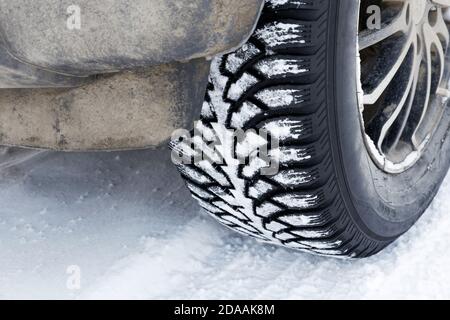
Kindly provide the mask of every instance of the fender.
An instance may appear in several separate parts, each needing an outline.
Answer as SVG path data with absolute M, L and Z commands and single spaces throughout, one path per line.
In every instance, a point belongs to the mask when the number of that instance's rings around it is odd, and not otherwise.
M 0 88 L 77 86 L 83 81 L 88 82 L 88 77 L 98 74 L 140 69 L 175 62 L 184 62 L 199 58 L 211 57 L 237 47 L 247 39 L 253 30 L 263 4 L 263 0 L 195 0 L 188 1 L 172 0 L 123 0 L 119 1 L 101 0 L 78 0 L 74 1 L 60 0 L 0 0 Z
M 167 141 L 174 129 L 189 128 L 198 114 L 204 98 L 211 57 L 231 51 L 246 41 L 253 32 L 264 4 L 264 0 L 123 0 L 119 1 L 101 0 L 0 0 L 0 145 L 70 151 L 91 151 L 137 149 L 157 146 Z

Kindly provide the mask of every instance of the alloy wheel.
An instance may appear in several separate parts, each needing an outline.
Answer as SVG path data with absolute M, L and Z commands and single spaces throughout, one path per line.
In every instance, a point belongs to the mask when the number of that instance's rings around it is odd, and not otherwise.
M 448 49 L 450 35 L 445 13 L 450 4 L 450 0 L 361 0 L 360 21 L 359 20 L 360 100 L 361 117 L 367 148 L 374 162 L 383 170 L 389 173 L 401 173 L 413 166 L 422 156 L 430 139 L 439 123 L 450 96 L 449 85 L 450 76 L 449 69 L 450 63 Z

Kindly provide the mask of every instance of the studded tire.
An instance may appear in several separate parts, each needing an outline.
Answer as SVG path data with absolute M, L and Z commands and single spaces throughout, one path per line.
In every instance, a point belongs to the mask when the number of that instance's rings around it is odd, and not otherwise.
M 177 165 L 194 197 L 207 212 L 228 227 L 266 242 L 324 255 L 361 258 L 378 253 L 407 231 L 422 215 L 435 195 L 449 167 L 450 145 L 448 137 L 450 113 L 448 107 L 424 157 L 414 167 L 399 175 L 389 174 L 378 168 L 370 158 L 363 137 L 358 106 L 357 55 L 358 1 L 334 0 L 275 1 L 267 1 L 259 23 L 253 35 L 243 47 L 213 61 L 209 86 L 200 120 L 196 125 L 196 131 L 201 133 L 202 139 L 180 139 L 172 142 L 171 147 L 178 154 L 189 160 Z M 250 130 L 263 129 L 279 139 L 280 145 L 276 150 L 280 167 L 278 173 L 268 176 L 261 173 L 262 163 L 254 161 L 243 165 L 227 159 L 225 151 L 208 146 L 209 142 L 219 139 L 223 132 L 232 129 Z M 200 152 L 209 156 L 204 161 L 192 161 Z M 223 163 L 210 161 L 222 157 Z M 239 148 L 235 143 L 230 148 Z

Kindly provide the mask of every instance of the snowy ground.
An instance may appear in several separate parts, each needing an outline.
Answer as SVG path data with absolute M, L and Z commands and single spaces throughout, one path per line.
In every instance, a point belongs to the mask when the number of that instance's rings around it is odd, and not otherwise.
M 437 199 L 418 225 L 399 242 L 380 255 L 364 261 L 343 261 L 311 256 L 261 244 L 227 230 L 201 213 L 186 191 L 165 150 L 118 153 L 64 154 L 48 153 L 5 171 L 0 176 L 0 298 L 156 298 L 209 299 L 284 298 L 289 299 L 312 298 L 450 298 L 450 208 L 450 175 L 446 181 Z M 81 267 L 81 290 L 69 290 L 66 285 L 68 277 L 67 268 L 73 265 Z

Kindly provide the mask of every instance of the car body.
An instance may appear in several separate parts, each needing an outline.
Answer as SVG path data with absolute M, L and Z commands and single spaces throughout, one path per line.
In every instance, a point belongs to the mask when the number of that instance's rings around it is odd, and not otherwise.
M 190 1 L 162 0 L 96 0 L 61 1 L 57 0 L 0 0 L 0 88 L 3 92 L 0 96 L 0 145 L 71 151 L 136 149 L 156 146 L 167 140 L 175 129 L 191 125 L 201 106 L 207 82 L 211 57 L 231 50 L 243 44 L 253 31 L 263 5 L 263 0 L 194 0 Z

